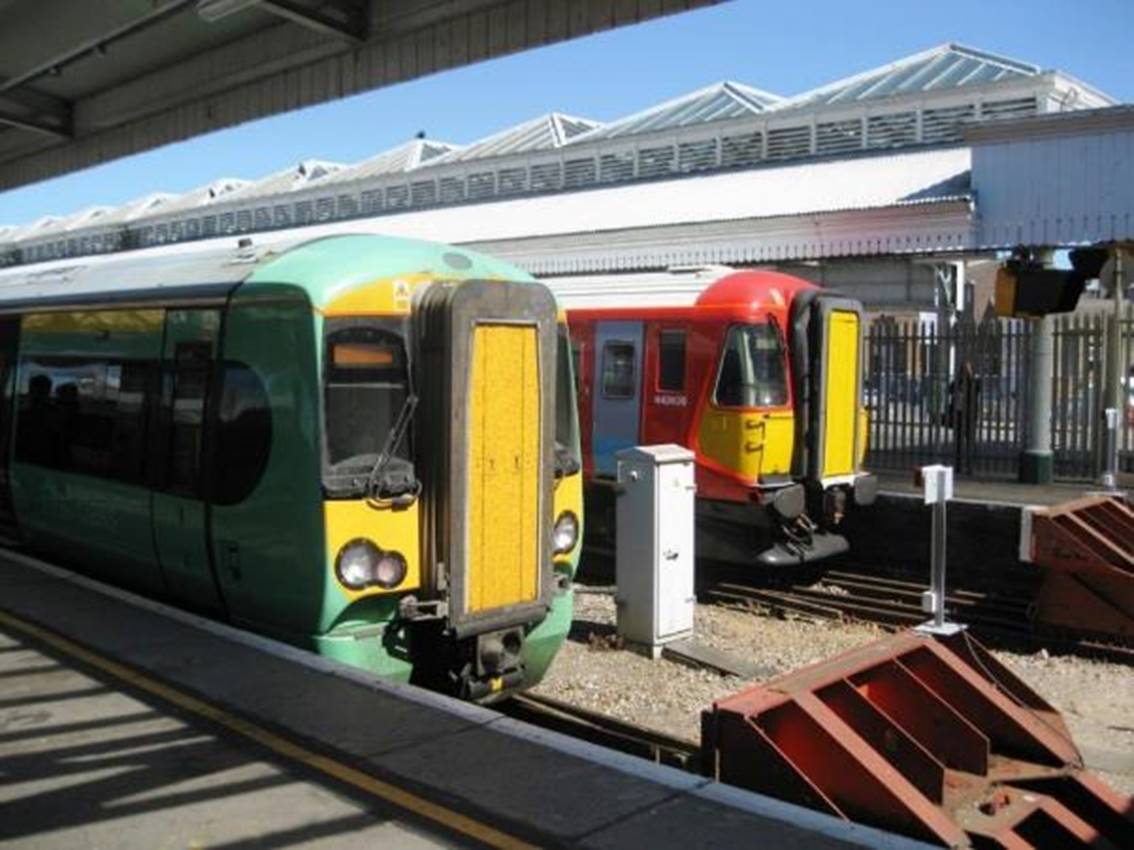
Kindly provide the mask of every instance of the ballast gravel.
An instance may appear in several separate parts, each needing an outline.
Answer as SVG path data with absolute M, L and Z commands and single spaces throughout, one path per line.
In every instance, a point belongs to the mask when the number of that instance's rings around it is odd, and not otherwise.
M 571 635 L 535 692 L 695 742 L 699 739 L 700 710 L 756 681 L 696 668 L 662 658 L 655 661 L 624 647 L 615 630 L 615 606 L 612 592 L 579 586 L 575 596 L 575 619 Z M 1062 713 L 1088 764 L 1106 765 L 1109 769 L 1095 772 L 1120 793 L 1134 794 L 1134 668 L 1080 658 L 1050 656 L 1044 652 L 1027 655 L 995 650 L 996 657 Z M 776 618 L 748 611 L 698 604 L 695 610 L 695 640 L 767 670 L 769 678 L 827 658 L 886 635 L 884 630 L 870 625 Z

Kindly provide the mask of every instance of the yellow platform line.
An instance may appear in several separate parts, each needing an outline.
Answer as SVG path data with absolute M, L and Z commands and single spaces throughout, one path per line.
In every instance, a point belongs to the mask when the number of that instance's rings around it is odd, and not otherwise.
M 169 686 L 125 665 L 100 655 L 62 636 L 0 610 L 0 625 L 36 639 L 67 655 L 104 672 L 120 681 L 262 745 L 277 754 L 363 791 L 407 811 L 492 847 L 507 850 L 533 850 L 537 847 L 467 816 L 463 815 L 333 759 L 310 750 L 211 704 Z

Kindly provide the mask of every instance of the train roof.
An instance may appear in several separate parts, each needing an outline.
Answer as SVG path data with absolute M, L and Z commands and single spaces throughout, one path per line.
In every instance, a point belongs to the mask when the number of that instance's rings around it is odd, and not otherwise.
M 312 239 L 308 232 L 301 235 L 282 232 L 274 237 L 252 240 L 227 237 L 75 260 L 64 260 L 0 270 L 0 310 L 39 309 L 66 306 L 109 306 L 147 301 L 224 297 L 240 285 L 288 284 L 303 288 L 316 308 L 356 287 L 398 275 L 427 274 L 450 279 L 480 278 L 530 280 L 530 275 L 511 265 L 471 251 L 438 243 L 370 234 L 337 234 Z
M 702 316 L 730 317 L 739 319 L 768 312 L 786 310 L 800 291 L 818 288 L 815 284 L 798 277 L 773 271 L 749 270 L 728 273 L 717 279 L 703 290 L 692 304 L 676 306 L 610 307 L 568 309 L 568 315 L 577 319 L 632 318 L 657 320 L 691 318 Z

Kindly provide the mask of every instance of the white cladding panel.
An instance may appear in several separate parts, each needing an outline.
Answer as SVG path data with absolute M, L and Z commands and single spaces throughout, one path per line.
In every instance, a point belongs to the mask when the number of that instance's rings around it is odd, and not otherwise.
M 982 142 L 973 146 L 972 174 L 980 209 L 978 245 L 982 247 L 1011 247 L 1019 244 L 1042 245 L 1064 245 L 1134 239 L 1134 126 L 1063 135 L 1047 135 Z
M 629 641 L 655 650 L 663 644 L 692 634 L 694 609 L 694 505 L 695 489 L 693 453 L 675 444 L 626 449 L 617 453 L 618 473 L 616 563 L 618 632 Z

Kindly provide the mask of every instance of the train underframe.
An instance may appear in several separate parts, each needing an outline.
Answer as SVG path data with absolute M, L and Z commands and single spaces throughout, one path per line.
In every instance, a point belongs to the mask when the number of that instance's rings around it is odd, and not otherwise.
M 816 564 L 849 551 L 849 543 L 839 530 L 847 511 L 874 503 L 878 479 L 869 473 L 857 474 L 852 481 L 822 487 L 817 483 L 787 482 L 782 485 L 754 489 L 749 502 L 698 497 L 695 504 L 696 551 L 699 558 L 761 568 L 783 569 Z M 597 537 L 613 543 L 616 531 L 615 506 L 616 488 L 607 480 L 592 480 L 585 491 L 589 526 Z

